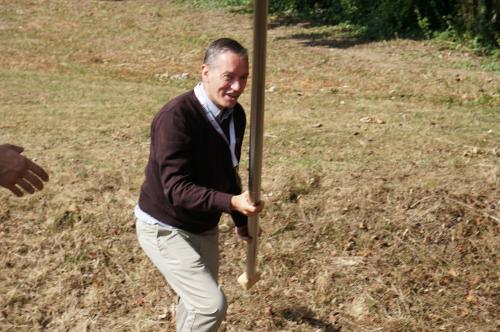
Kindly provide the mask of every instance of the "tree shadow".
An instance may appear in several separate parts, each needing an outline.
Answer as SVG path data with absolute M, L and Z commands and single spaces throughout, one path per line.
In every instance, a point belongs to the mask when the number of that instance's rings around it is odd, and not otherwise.
M 233 14 L 248 15 L 252 14 L 254 10 L 253 6 L 254 5 L 250 3 L 245 5 L 246 4 L 236 6 L 232 6 L 229 8 L 229 12 Z
M 347 26 L 339 26 L 324 24 L 320 22 L 302 20 L 302 19 L 295 17 L 277 17 L 272 19 L 268 25 L 268 29 L 273 29 L 284 26 L 299 26 L 305 29 L 326 28 L 327 32 L 309 32 L 290 34 L 292 35 L 276 38 L 279 39 L 298 40 L 303 46 L 346 49 L 358 45 L 367 44 L 375 41 L 375 39 L 363 34 L 351 27 Z
M 367 44 L 375 41 L 375 39 L 366 35 L 359 33 L 352 28 L 344 27 L 335 28 L 335 33 L 322 32 L 298 33 L 283 37 L 278 37 L 277 40 L 298 40 L 303 46 L 346 49 L 358 45 Z M 326 27 L 332 28 L 337 26 L 319 21 L 308 20 L 292 15 L 280 15 L 270 17 L 268 25 L 268 30 L 270 30 L 285 26 L 299 26 L 306 29 L 310 29 Z M 248 15 L 253 13 L 253 5 L 248 4 L 246 5 L 234 6 L 230 7 L 229 11 L 234 14 L 239 14 Z
M 295 322 L 301 324 L 305 323 L 316 329 L 320 329 L 325 332 L 341 332 L 341 327 L 314 317 L 314 313 L 309 308 L 305 307 L 298 307 L 296 308 L 286 308 L 280 311 L 279 315 L 286 320 Z
M 345 49 L 353 47 L 358 45 L 367 44 L 373 42 L 373 40 L 363 38 L 341 37 L 332 37 L 327 33 L 300 33 L 296 34 L 293 34 L 287 37 L 279 38 L 280 39 L 293 39 L 298 40 L 301 44 L 305 46 L 316 47 L 321 47 L 334 48 Z

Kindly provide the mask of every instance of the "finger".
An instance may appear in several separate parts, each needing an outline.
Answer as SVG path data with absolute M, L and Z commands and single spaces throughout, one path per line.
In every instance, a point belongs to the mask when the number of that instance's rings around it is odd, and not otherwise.
M 247 233 L 249 232 L 246 232 L 242 234 L 239 234 L 240 238 L 247 240 L 251 240 L 253 238 Z
M 261 200 L 259 201 L 258 202 L 254 204 L 254 207 L 259 211 L 260 211 L 264 208 L 265 204 L 264 201 Z
M 39 177 L 43 180 L 46 181 L 50 180 L 49 179 L 49 176 L 44 169 L 37 164 L 32 161 L 28 159 L 28 168 Z
M 252 239 L 252 237 L 248 235 L 245 235 L 239 234 L 239 237 L 244 240 L 248 240 Z
M 22 197 L 24 195 L 23 191 L 20 190 L 17 186 L 13 185 L 9 186 L 6 186 L 6 188 L 12 192 L 14 194 L 19 197 Z
M 35 191 L 33 187 L 30 183 L 23 179 L 19 179 L 21 180 L 18 180 L 17 185 L 18 185 L 24 189 L 27 192 L 31 194 L 33 194 Z
M 239 238 L 247 243 L 250 243 L 252 240 L 252 238 L 248 236 L 239 236 Z
M 241 237 L 248 236 L 248 231 L 246 227 L 247 226 L 240 226 L 242 227 L 237 227 L 235 228 L 235 232 L 237 235 Z
M 252 238 L 250 236 L 237 233 L 238 238 L 248 243 L 249 242 L 250 242 Z
M 24 150 L 24 148 L 22 147 L 10 144 L 5 144 L 5 146 L 6 146 L 12 150 L 17 151 L 15 152 L 22 153 Z
M 256 215 L 261 211 L 256 208 L 257 207 L 254 207 L 247 209 L 247 211 L 246 215 L 249 216 L 254 216 Z
M 235 228 L 235 232 L 240 239 L 247 241 L 247 240 L 251 240 L 251 236 L 248 234 L 248 230 L 247 226 L 243 226 L 241 227 L 237 227 Z
M 36 189 L 40 190 L 43 189 L 43 184 L 41 180 L 31 172 L 29 171 L 25 174 L 24 178 L 33 186 L 37 188 Z

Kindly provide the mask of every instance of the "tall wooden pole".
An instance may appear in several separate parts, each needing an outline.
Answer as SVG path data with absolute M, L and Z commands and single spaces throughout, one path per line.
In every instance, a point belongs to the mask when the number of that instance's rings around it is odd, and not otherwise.
M 250 132 L 249 187 L 250 198 L 254 203 L 260 201 L 263 142 L 264 113 L 266 53 L 267 33 L 268 0 L 254 0 L 254 26 L 253 49 L 251 111 Z M 249 234 L 253 239 L 247 246 L 247 253 L 246 272 L 239 277 L 238 282 L 247 289 L 253 286 L 259 279 L 259 275 L 256 269 L 259 226 L 259 216 L 249 217 L 248 226 Z

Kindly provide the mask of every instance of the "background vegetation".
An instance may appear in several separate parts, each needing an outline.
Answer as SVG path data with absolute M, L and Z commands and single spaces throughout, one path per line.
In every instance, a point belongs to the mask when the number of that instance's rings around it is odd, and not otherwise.
M 493 48 L 498 48 L 500 41 L 500 0 L 365 0 L 271 0 L 269 4 L 271 13 L 283 16 L 305 19 L 318 23 L 336 25 L 341 24 L 355 26 L 363 38 L 375 39 L 390 38 L 397 36 L 402 37 L 433 38 L 437 37 L 448 40 L 459 41 L 481 51 Z M 236 6 L 249 4 L 252 0 L 195 0 L 194 3 L 203 4 Z

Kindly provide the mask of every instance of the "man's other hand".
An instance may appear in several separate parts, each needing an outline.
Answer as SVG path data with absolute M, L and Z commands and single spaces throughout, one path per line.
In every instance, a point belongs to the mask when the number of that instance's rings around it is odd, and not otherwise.
M 252 238 L 249 233 L 247 224 L 246 226 L 236 227 L 235 228 L 235 234 L 242 240 L 248 243 L 252 242 Z M 260 237 L 262 233 L 262 229 L 259 227 L 258 237 Z
M 36 189 L 41 190 L 43 187 L 43 181 L 48 181 L 49 177 L 44 169 L 32 161 L 20 154 L 25 150 L 21 147 L 8 144 L 0 145 L 0 186 L 4 187 L 8 189 L 17 196 L 23 196 L 25 192 L 32 194 Z

